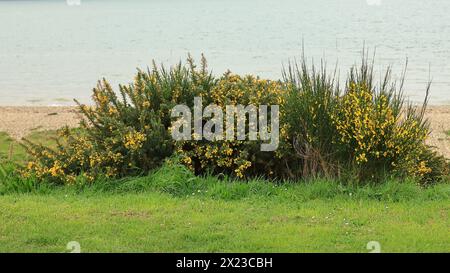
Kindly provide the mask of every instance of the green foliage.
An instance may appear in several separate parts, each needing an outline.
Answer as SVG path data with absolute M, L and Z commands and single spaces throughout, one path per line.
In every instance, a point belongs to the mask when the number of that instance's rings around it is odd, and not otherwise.
M 283 202 L 301 203 L 313 200 L 329 200 L 333 199 L 354 200 L 371 200 L 392 202 L 446 200 L 450 197 L 450 180 L 443 180 L 443 183 L 424 188 L 417 184 L 417 180 L 409 179 L 405 180 L 393 179 L 386 180 L 382 183 L 375 183 L 363 185 L 350 185 L 344 181 L 320 178 L 286 182 L 269 180 L 258 177 L 244 181 L 228 176 L 218 176 L 210 174 L 196 176 L 184 165 L 180 163 L 177 158 L 169 158 L 161 166 L 147 175 L 140 177 L 116 179 L 99 178 L 92 184 L 88 180 L 83 181 L 83 176 L 77 177 L 77 183 L 63 187 L 53 186 L 41 183 L 36 179 L 29 178 L 25 179 L 12 174 L 13 166 L 8 167 L 9 183 L 0 183 L 0 194 L 25 193 L 48 194 L 60 192 L 67 194 L 83 194 L 95 196 L 102 194 L 119 194 L 119 195 L 157 192 L 180 198 L 201 198 L 230 201 L 246 199 L 279 200 Z
M 420 108 L 404 103 L 403 92 L 403 78 L 399 84 L 390 80 L 391 71 L 388 69 L 382 82 L 377 85 L 373 78 L 373 68 L 364 56 L 361 66 L 352 68 L 343 92 L 334 84 L 335 80 L 329 77 L 323 68 L 317 73 L 314 67 L 309 71 L 304 61 L 298 66 L 290 66 L 285 76 L 286 81 L 291 90 L 286 107 L 286 120 L 298 160 L 290 160 L 298 166 L 290 168 L 299 170 L 302 177 L 322 175 L 329 177 L 340 177 L 351 182 L 372 181 L 384 181 L 386 177 L 415 177 L 423 184 L 439 181 L 446 172 L 444 159 L 431 152 L 424 142 L 429 133 L 429 123 L 423 116 L 427 105 L 429 87 L 428 87 L 424 103 Z
M 340 146 L 341 156 L 350 157 L 358 169 L 358 176 L 362 179 L 372 178 L 380 175 L 380 171 L 420 177 L 431 172 L 425 161 L 420 161 L 420 156 L 427 148 L 424 143 L 429 131 L 428 122 L 423 118 L 428 98 L 428 91 L 422 108 L 418 109 L 410 104 L 404 107 L 402 83 L 398 89 L 395 82 L 391 84 L 390 77 L 390 70 L 387 71 L 384 80 L 380 85 L 379 89 L 375 88 L 373 77 L 372 67 L 367 64 L 367 60 L 363 60 L 360 71 L 352 70 L 344 95 L 340 98 L 341 106 L 336 115 L 334 122 L 338 132 L 335 143 Z
M 13 163 L 0 162 L 0 194 L 13 193 L 21 193 L 38 192 L 42 192 L 46 186 L 37 180 L 32 177 L 25 178 L 17 175 L 16 171 L 17 165 Z
M 32 176 L 28 177 L 23 177 L 19 175 L 17 170 L 20 169 L 20 164 L 24 164 L 28 157 L 25 149 L 20 142 L 11 138 L 5 133 L 0 133 L 0 194 L 11 193 L 46 192 L 47 185 L 40 182 Z M 54 136 L 56 132 L 50 131 L 39 131 L 37 132 L 33 132 L 29 135 L 29 139 L 32 139 L 36 143 L 51 147 L 55 145 Z
M 6 160 L 12 162 L 19 163 L 23 164 L 27 159 L 28 155 L 25 148 L 21 145 L 20 140 L 16 140 L 10 137 L 5 132 L 0 132 L 0 159 Z M 55 137 L 57 136 L 55 131 L 45 131 L 34 131 L 30 133 L 26 138 L 34 143 L 39 144 L 46 146 L 53 147 L 55 146 Z
M 361 65 L 351 70 L 344 88 L 340 88 L 334 77 L 323 66 L 318 70 L 313 66 L 309 69 L 304 59 L 299 65 L 293 63 L 283 72 L 283 81 L 271 81 L 252 76 L 239 76 L 228 72 L 219 77 L 213 77 L 206 67 L 206 60 L 202 58 L 201 67 L 197 68 L 190 57 L 186 66 L 180 64 L 167 70 L 154 64 L 152 69 L 138 71 L 133 83 L 120 87 L 117 94 L 104 78 L 93 91 L 94 106 L 78 105 L 84 118 L 81 122 L 81 129 L 71 133 L 67 128 L 60 131 L 56 146 L 51 147 L 28 141 L 26 147 L 32 159 L 22 171 L 23 177 L 62 184 L 80 184 L 147 174 L 159 167 L 164 160 L 174 155 L 189 169 L 198 175 L 210 174 L 250 179 L 258 177 L 295 180 L 321 177 L 339 179 L 350 184 L 384 181 L 388 178 L 402 178 L 411 177 L 425 186 L 440 181 L 448 172 L 448 163 L 429 149 L 424 143 L 429 131 L 428 122 L 424 117 L 428 96 L 428 88 L 424 104 L 419 108 L 404 102 L 403 93 L 403 80 L 398 84 L 390 80 L 390 69 L 386 73 L 384 80 L 378 84 L 374 81 L 372 67 L 365 56 Z M 260 152 L 261 140 L 173 141 L 171 135 L 172 125 L 171 110 L 175 105 L 184 104 L 193 110 L 194 97 L 202 97 L 203 105 L 216 104 L 224 109 L 226 105 L 280 105 L 280 146 L 275 152 Z M 184 179 L 183 184 L 190 185 L 196 178 L 191 177 Z M 168 192 L 176 191 L 181 185 L 174 185 Z M 246 127 L 251 126 L 247 119 Z M 209 120 L 204 117 L 203 124 Z M 162 181 L 154 180 L 156 185 Z
M 259 135 L 257 140 L 249 140 L 248 134 L 248 129 L 251 125 L 248 118 L 245 122 L 246 129 L 245 136 L 245 140 L 225 140 L 208 141 L 204 140 L 200 141 L 193 140 L 179 141 L 176 144 L 176 152 L 181 158 L 182 162 L 186 164 L 189 168 L 199 174 L 210 172 L 231 175 L 241 178 L 259 175 L 271 176 L 282 175 L 285 161 L 282 154 L 278 152 L 261 152 L 261 142 Z M 220 77 L 212 89 L 208 92 L 200 93 L 205 105 L 211 103 L 220 107 L 224 113 L 227 105 L 241 105 L 246 106 L 251 105 L 256 106 L 263 105 L 267 105 L 269 110 L 271 105 L 282 105 L 284 102 L 284 94 L 286 90 L 280 81 L 273 81 L 261 79 L 257 77 L 249 76 L 242 77 L 231 73 L 226 73 Z M 234 116 L 238 123 L 241 117 L 235 114 Z M 204 119 L 202 124 L 207 123 L 208 119 Z M 191 132 L 194 140 L 194 131 Z M 236 136 L 236 127 L 234 130 Z
M 92 98 L 95 103 L 94 107 L 78 104 L 84 118 L 81 122 L 81 130 L 75 133 L 70 132 L 67 128 L 60 131 L 57 148 L 53 148 L 35 144 L 30 141 L 27 142 L 27 149 L 33 158 L 23 172 L 25 177 L 34 176 L 41 180 L 51 181 L 57 183 L 74 183 L 80 175 L 91 181 L 103 176 L 114 178 L 144 174 L 158 167 L 164 159 L 173 153 L 173 142 L 168 129 L 171 123 L 170 111 L 173 106 L 181 102 L 193 102 L 193 98 L 205 90 L 209 90 L 215 81 L 211 75 L 206 71 L 206 62 L 199 71 L 190 58 L 187 68 L 180 64 L 168 71 L 163 67 L 158 69 L 155 64 L 152 70 L 144 71 L 139 70 L 133 82 L 127 86 L 121 86 L 118 96 L 106 80 L 100 81 L 94 90 Z
M 418 160 L 421 164 L 425 164 L 421 162 L 426 162 L 427 172 L 422 173 L 420 177 L 421 184 L 427 186 L 433 184 L 437 182 L 446 181 L 450 180 L 450 164 L 449 160 L 440 155 L 437 154 L 437 152 L 432 150 L 428 148 L 428 149 L 423 148 L 421 152 L 418 156 Z M 424 169 L 420 165 L 418 170 Z
M 335 113 L 338 106 L 339 88 L 335 86 L 334 79 L 329 77 L 325 68 L 316 71 L 314 66 L 309 71 L 305 59 L 299 64 L 290 64 L 284 72 L 284 79 L 289 91 L 284 110 L 282 125 L 287 132 L 287 141 L 292 144 L 292 150 L 286 151 L 286 155 L 292 155 L 287 164 L 289 167 L 291 178 L 302 177 L 326 176 L 331 177 L 338 173 L 338 164 L 335 160 L 334 154 L 337 152 L 333 144 L 337 131 L 332 121 L 333 114 Z

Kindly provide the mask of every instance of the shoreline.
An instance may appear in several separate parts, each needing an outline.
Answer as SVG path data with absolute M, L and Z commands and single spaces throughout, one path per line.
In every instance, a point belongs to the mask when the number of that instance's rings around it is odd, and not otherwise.
M 14 139 L 19 140 L 31 133 L 36 131 L 55 130 L 60 128 L 66 125 L 70 127 L 77 127 L 81 117 L 80 113 L 76 110 L 76 106 L 0 106 L 0 132 L 5 132 Z M 450 160 L 450 136 L 446 132 L 450 131 L 450 105 L 429 105 L 426 112 L 426 116 L 430 122 L 431 133 L 427 141 L 428 145 L 435 147 L 435 150 Z
M 0 132 L 5 132 L 12 138 L 19 140 L 26 136 L 30 133 L 35 131 L 56 130 L 66 125 L 70 127 L 76 127 L 81 119 L 81 115 L 77 111 L 75 106 L 0 106 Z

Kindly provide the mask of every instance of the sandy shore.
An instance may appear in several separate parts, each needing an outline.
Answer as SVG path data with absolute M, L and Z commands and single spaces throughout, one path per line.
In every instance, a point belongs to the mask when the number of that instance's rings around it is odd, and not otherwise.
M 431 126 L 431 132 L 430 136 L 426 143 L 432 146 L 441 154 L 450 159 L 450 136 L 445 132 L 450 132 L 450 106 L 429 106 L 426 113 L 426 116 L 430 122 Z
M 65 125 L 72 127 L 77 127 L 80 117 L 75 108 L 71 107 L 0 107 L 0 131 L 6 132 L 12 137 L 16 139 L 20 139 L 35 130 L 50 130 L 57 129 Z M 450 106 L 430 106 L 426 114 L 431 123 L 432 131 L 427 143 L 435 147 L 438 152 L 450 159 L 450 137 L 445 132 L 450 130 Z
M 77 126 L 81 117 L 75 107 L 20 107 L 13 106 L 9 107 L 0 107 L 0 132 L 5 132 L 15 139 L 21 139 L 33 131 L 40 130 L 54 130 L 62 127 L 66 125 L 73 127 Z

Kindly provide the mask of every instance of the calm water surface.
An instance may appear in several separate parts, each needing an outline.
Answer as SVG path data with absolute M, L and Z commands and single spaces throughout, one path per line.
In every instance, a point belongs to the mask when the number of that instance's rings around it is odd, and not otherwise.
M 164 64 L 173 64 L 185 58 L 189 52 L 197 58 L 204 52 L 215 75 L 222 73 L 227 69 L 240 73 L 250 73 L 275 79 L 280 77 L 282 65 L 301 55 L 302 39 L 305 46 L 306 55 L 317 62 L 322 58 L 326 58 L 331 71 L 337 62 L 341 76 L 345 76 L 350 66 L 359 60 L 363 44 L 370 49 L 376 48 L 376 68 L 380 69 L 391 64 L 396 75 L 400 74 L 406 59 L 409 60 L 406 89 L 406 93 L 412 100 L 421 101 L 430 74 L 433 80 L 431 102 L 435 104 L 450 104 L 450 1 L 444 0 L 245 0 L 81 0 L 80 6 L 70 6 L 64 1 L 0 1 L 0 105 L 49 105 L 72 104 L 72 97 L 88 103 L 91 90 L 98 79 L 105 77 L 115 85 L 130 82 L 137 67 L 146 67 L 153 59 Z

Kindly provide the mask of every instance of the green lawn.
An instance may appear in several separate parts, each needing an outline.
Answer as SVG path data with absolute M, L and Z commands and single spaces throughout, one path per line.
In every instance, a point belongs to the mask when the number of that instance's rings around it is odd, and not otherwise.
M 79 241 L 82 252 L 367 252 L 366 245 L 369 241 L 379 241 L 383 252 L 450 252 L 449 220 L 448 215 L 450 207 L 448 200 L 393 202 L 337 198 L 329 199 L 315 199 L 302 202 L 272 198 L 251 197 L 238 200 L 219 200 L 197 197 L 174 197 L 164 193 L 149 192 L 128 194 L 67 194 L 63 193 L 20 195 L 8 195 L 0 197 L 0 252 L 64 252 L 68 241 Z
M 353 187 L 341 185 L 335 181 L 316 180 L 310 183 L 277 184 L 262 180 L 236 181 L 226 178 L 222 180 L 211 176 L 199 178 L 180 166 L 167 165 L 145 177 L 97 183 L 91 186 L 52 187 L 44 185 L 27 186 L 27 193 L 16 192 L 0 181 L 0 252 L 66 252 L 67 243 L 74 240 L 80 243 L 82 252 L 368 252 L 366 245 L 370 241 L 380 242 L 382 252 L 450 252 L 450 222 L 448 216 L 450 208 L 450 183 L 444 183 L 424 190 L 410 182 L 388 181 L 381 185 Z

